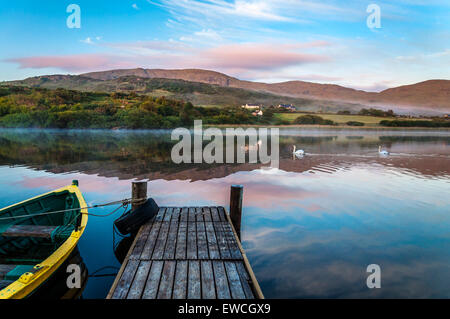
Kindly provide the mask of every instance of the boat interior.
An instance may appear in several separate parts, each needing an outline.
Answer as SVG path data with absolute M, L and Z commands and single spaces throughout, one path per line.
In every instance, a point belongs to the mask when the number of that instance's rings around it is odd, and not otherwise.
M 65 241 L 78 226 L 81 220 L 80 205 L 76 194 L 65 190 L 60 192 L 53 192 L 0 210 L 0 290 L 17 280 L 23 274 L 27 272 L 33 272 L 33 267 L 46 259 Z

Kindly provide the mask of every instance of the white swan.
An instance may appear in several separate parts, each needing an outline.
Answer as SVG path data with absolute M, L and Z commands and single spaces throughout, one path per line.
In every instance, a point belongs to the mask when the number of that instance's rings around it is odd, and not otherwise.
M 381 147 L 382 146 L 379 146 L 378 153 L 383 156 L 388 156 L 390 153 L 386 150 L 382 150 Z
M 296 147 L 297 146 L 293 145 L 293 154 L 299 156 L 303 156 L 305 153 L 305 151 L 301 149 L 297 150 L 296 151 Z

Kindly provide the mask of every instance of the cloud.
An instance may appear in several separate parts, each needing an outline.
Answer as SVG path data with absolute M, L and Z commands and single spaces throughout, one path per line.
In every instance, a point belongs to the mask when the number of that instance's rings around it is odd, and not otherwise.
M 329 61 L 328 57 L 316 54 L 311 54 L 294 51 L 291 45 L 279 44 L 261 44 L 249 43 L 247 44 L 235 44 L 225 45 L 209 49 L 201 53 L 200 57 L 205 66 L 226 69 L 257 70 L 272 70 L 293 65 Z
M 285 44 L 281 43 L 251 43 L 229 44 L 203 48 L 197 48 L 182 42 L 172 41 L 140 41 L 129 43 L 103 43 L 101 46 L 116 49 L 113 53 L 84 54 L 63 56 L 37 56 L 8 59 L 7 62 L 18 63 L 21 68 L 57 68 L 71 72 L 102 70 L 114 68 L 140 67 L 159 68 L 200 68 L 211 69 L 237 76 L 244 73 L 258 72 L 270 70 L 275 70 L 296 65 L 325 62 L 331 60 L 326 56 L 315 53 L 309 53 L 307 50 L 329 45 L 329 43 L 322 41 L 316 41 L 304 43 Z M 201 30 L 200 35 L 207 37 L 216 37 L 215 33 L 210 30 Z M 95 43 L 89 38 L 82 42 L 90 44 Z
M 87 39 L 80 40 L 80 42 L 87 44 L 93 45 L 94 44 L 95 44 L 94 40 L 90 37 L 85 38 Z M 99 36 L 95 37 L 96 42 L 97 41 L 99 41 L 103 38 Z
M 81 54 L 79 55 L 55 56 L 36 56 L 19 58 L 7 59 L 6 62 L 18 63 L 21 68 L 41 69 L 44 68 L 56 68 L 70 72 L 74 72 L 98 70 L 102 70 L 114 68 L 119 68 L 136 67 L 133 63 L 122 60 L 119 56 L 104 55 L 96 54 Z
M 134 3 L 133 5 L 132 3 L 132 8 L 136 10 L 140 10 L 140 9 L 136 3 Z
M 208 0 L 204 1 L 192 0 L 159 0 L 161 1 L 146 0 L 150 3 L 164 8 L 171 13 L 178 19 L 199 20 L 200 17 L 210 18 L 212 17 L 221 19 L 228 17 L 233 17 L 248 18 L 257 20 L 280 21 L 294 21 L 293 18 L 277 13 L 276 9 L 271 1 L 249 1 L 237 0 L 233 2 L 229 2 L 221 0 Z

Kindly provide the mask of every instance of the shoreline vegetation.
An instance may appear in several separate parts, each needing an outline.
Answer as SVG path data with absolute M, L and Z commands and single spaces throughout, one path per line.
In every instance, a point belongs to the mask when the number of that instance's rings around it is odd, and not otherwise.
M 347 129 L 368 129 L 391 130 L 403 129 L 414 130 L 433 129 L 446 130 L 450 129 L 450 120 L 446 118 L 415 118 L 399 117 L 392 111 L 385 111 L 374 109 L 362 109 L 356 114 L 345 111 L 335 113 L 317 113 L 298 110 L 294 112 L 284 111 L 274 107 L 267 107 L 262 109 L 263 115 L 255 116 L 251 110 L 244 109 L 239 106 L 233 107 L 207 107 L 195 106 L 190 102 L 168 98 L 161 96 L 157 97 L 136 94 L 135 92 L 123 93 L 84 92 L 64 89 L 54 89 L 34 88 L 19 86 L 0 86 L 0 128 L 45 128 L 68 129 L 166 129 L 192 126 L 194 119 L 202 119 L 205 126 L 281 127 Z

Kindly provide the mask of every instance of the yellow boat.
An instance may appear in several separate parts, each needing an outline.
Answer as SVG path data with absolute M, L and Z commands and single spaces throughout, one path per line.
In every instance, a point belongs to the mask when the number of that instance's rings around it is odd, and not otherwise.
M 78 181 L 73 181 L 72 185 L 58 189 L 53 191 L 10 206 L 0 209 L 0 299 L 16 299 L 29 298 L 45 284 L 67 260 L 76 247 L 87 225 L 88 216 L 87 205 L 78 187 Z

